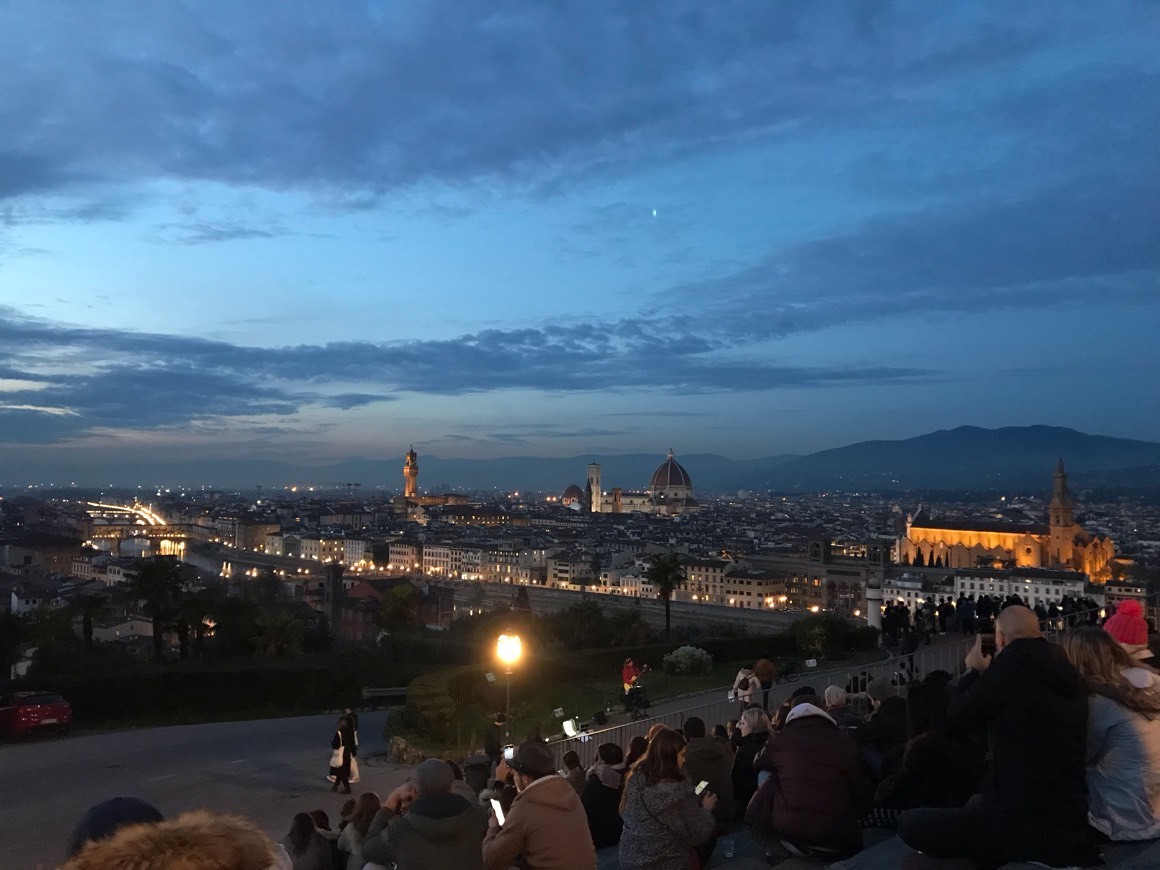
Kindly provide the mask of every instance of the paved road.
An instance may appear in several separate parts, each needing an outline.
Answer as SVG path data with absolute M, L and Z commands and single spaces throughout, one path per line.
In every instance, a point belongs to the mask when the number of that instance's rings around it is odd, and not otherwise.
M 167 817 L 198 807 L 247 815 L 278 840 L 287 832 L 294 813 L 322 808 L 336 825 L 344 797 L 331 793 L 325 778 L 335 714 L 281 719 L 117 731 L 0 744 L 0 869 L 21 870 L 56 867 L 64 858 L 69 836 L 78 818 L 91 806 L 112 796 L 137 796 L 152 803 Z M 353 791 L 373 789 L 384 797 L 407 776 L 408 769 L 378 763 L 369 756 L 384 749 L 381 737 L 384 711 L 360 715 L 362 780 Z

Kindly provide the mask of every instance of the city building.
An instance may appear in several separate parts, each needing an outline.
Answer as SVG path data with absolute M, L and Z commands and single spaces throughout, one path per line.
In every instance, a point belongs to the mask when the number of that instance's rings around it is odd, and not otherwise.
M 588 465 L 588 481 L 585 496 L 591 513 L 641 513 L 668 516 L 673 516 L 694 512 L 701 507 L 694 498 L 691 479 L 686 470 L 676 461 L 674 453 L 670 448 L 665 461 L 654 471 L 646 491 L 631 491 L 615 487 L 607 491 L 603 489 L 601 466 L 595 462 Z M 575 493 L 579 488 L 573 484 L 565 492 L 563 502 L 568 503 L 575 500 Z
M 964 521 L 933 517 L 921 508 L 907 519 L 905 535 L 898 543 L 898 560 L 902 565 L 960 568 L 1000 567 L 1007 568 L 1064 568 L 1087 574 L 1093 581 L 1103 582 L 1110 578 L 1110 565 L 1115 555 L 1113 541 L 1107 536 L 1090 534 L 1074 520 L 1074 501 L 1068 489 L 1066 472 L 1061 458 L 1054 476 L 1053 491 L 1046 524 L 1000 520 Z

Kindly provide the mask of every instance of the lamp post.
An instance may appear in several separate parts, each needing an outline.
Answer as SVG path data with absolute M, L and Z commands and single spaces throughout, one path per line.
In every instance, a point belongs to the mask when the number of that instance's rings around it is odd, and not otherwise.
M 511 677 L 514 665 L 519 661 L 522 653 L 522 643 L 518 635 L 512 634 L 504 634 L 499 637 L 497 644 L 497 656 L 504 666 L 506 675 L 505 739 L 510 741 L 511 731 Z

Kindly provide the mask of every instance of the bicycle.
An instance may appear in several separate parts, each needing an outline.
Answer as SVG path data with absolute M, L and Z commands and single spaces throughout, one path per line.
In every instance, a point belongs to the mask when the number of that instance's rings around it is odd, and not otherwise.
M 789 661 L 777 664 L 778 677 L 778 681 L 784 680 L 791 683 L 795 682 L 801 677 L 803 670 L 801 663 L 794 660 L 787 660 Z

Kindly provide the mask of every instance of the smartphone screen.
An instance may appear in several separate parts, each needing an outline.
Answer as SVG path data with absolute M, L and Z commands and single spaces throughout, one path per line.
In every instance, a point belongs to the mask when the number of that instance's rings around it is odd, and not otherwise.
M 695 788 L 695 795 L 700 796 L 705 789 L 709 786 L 707 781 L 700 781 Z
M 995 636 L 992 634 L 981 634 L 980 651 L 985 655 L 990 656 L 994 656 L 996 652 L 996 647 Z
M 491 799 L 490 803 L 494 813 L 501 827 L 505 821 L 505 816 L 500 801 L 496 799 Z
M 513 759 L 514 755 L 515 747 L 513 746 L 506 746 L 503 751 L 503 755 L 504 759 L 509 761 Z

